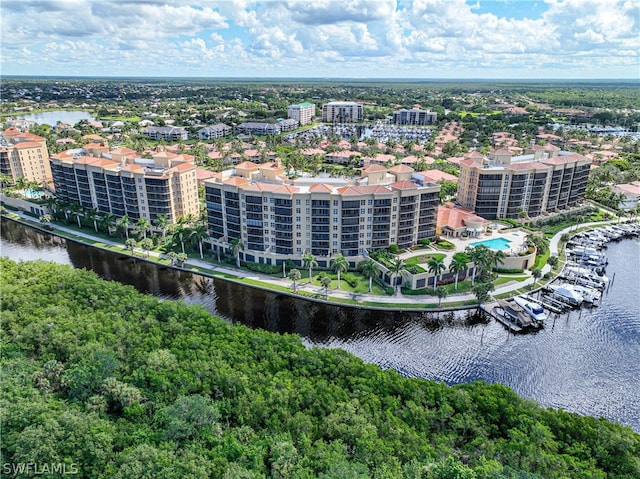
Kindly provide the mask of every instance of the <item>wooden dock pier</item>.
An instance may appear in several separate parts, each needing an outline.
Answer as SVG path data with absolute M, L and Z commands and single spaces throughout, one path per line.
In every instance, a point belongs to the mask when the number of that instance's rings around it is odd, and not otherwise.
M 507 327 L 509 331 L 516 333 L 521 333 L 524 329 L 507 318 L 502 307 L 496 302 L 480 305 L 480 309 L 481 309 L 506 327 Z

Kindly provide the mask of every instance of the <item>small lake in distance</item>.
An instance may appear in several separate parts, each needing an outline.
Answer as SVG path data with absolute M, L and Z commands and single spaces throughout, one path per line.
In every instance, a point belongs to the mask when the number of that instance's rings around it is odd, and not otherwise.
M 73 126 L 82 120 L 92 121 L 96 119 L 89 113 L 85 111 L 65 110 L 57 110 L 55 111 L 41 112 L 30 114 L 20 115 L 16 115 L 16 118 L 33 121 L 39 124 L 48 124 L 54 127 L 59 122 L 67 123 Z

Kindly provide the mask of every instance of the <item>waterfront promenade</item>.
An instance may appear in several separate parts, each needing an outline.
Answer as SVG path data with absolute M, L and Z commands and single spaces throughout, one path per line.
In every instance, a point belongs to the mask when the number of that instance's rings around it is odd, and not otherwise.
M 218 264 L 214 261 L 203 260 L 196 258 L 189 258 L 184 265 L 177 268 L 200 274 L 216 277 L 226 276 L 227 279 L 234 278 L 251 286 L 257 286 L 283 293 L 283 288 L 290 289 L 288 293 L 296 296 L 307 297 L 313 295 L 319 297 L 310 299 L 323 299 L 326 291 L 316 285 L 309 285 L 302 281 L 297 284 L 297 292 L 304 292 L 304 295 L 293 293 L 291 280 L 287 278 L 278 278 L 245 270 L 240 270 Z M 335 289 L 328 289 L 328 299 L 333 302 L 364 303 L 363 306 L 373 304 L 382 307 L 388 305 L 394 309 L 401 309 L 404 303 L 408 308 L 415 309 L 417 305 L 438 304 L 438 299 L 434 296 L 411 296 L 398 293 L 391 296 L 349 292 Z M 118 248 L 117 254 L 130 255 L 123 242 L 110 240 L 82 231 L 55 224 L 50 231 L 45 229 L 48 233 L 56 234 L 69 239 L 84 242 L 90 246 L 99 247 L 99 244 Z M 535 280 L 527 270 L 528 277 L 523 280 L 513 281 L 497 286 L 491 294 L 492 297 L 519 293 L 529 289 Z M 472 306 L 476 299 L 474 293 L 451 294 L 442 300 L 441 308 L 454 308 L 465 302 Z M 550 255 L 558 255 L 561 235 L 577 228 L 573 226 L 556 233 L 550 240 Z M 43 225 L 21 212 L 11 211 L 8 217 L 18 218 L 24 223 L 44 230 Z M 150 250 L 148 260 L 167 259 L 164 254 Z M 609 222 L 587 223 L 578 226 L 592 226 L 611 223 Z M 543 274 L 552 271 L 548 264 L 541 269 Z M 139 256 L 142 251 L 138 248 L 136 258 L 146 260 L 145 256 Z M 247 282 L 242 280 L 252 280 Z

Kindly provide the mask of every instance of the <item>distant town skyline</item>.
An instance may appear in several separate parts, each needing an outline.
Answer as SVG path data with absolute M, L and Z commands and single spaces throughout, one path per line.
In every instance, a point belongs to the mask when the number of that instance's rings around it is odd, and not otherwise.
M 458 79 L 639 79 L 640 2 L 633 0 L 414 0 L 277 0 L 273 1 L 231 0 L 218 1 L 158 0 L 130 1 L 116 0 L 3 0 L 0 6 L 2 32 L 0 66 L 1 75 L 184 77 Z

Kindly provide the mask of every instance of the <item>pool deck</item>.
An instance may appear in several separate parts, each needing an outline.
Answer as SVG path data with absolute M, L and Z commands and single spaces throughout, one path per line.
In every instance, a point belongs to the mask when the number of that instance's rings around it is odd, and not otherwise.
M 500 238 L 510 241 L 510 248 L 502 251 L 508 255 L 517 255 L 524 247 L 525 239 L 529 232 L 518 228 L 482 234 L 477 237 L 466 238 L 454 237 L 441 237 L 455 245 L 455 250 L 447 251 L 438 249 L 433 246 L 429 248 L 406 252 L 399 255 L 401 259 L 406 260 L 411 257 L 428 255 L 436 253 L 445 254 L 445 265 L 449 265 L 454 254 L 458 252 L 464 252 L 466 248 L 471 246 L 471 243 Z M 426 262 L 418 264 L 426 265 Z

